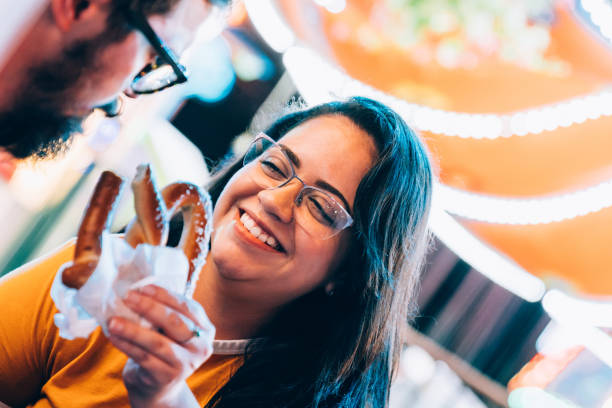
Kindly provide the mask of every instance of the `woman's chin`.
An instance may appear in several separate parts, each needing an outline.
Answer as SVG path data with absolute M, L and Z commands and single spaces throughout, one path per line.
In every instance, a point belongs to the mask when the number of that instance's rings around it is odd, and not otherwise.
M 252 281 L 261 278 L 257 272 L 257 270 L 262 270 L 267 269 L 262 266 L 257 268 L 253 261 L 234 250 L 218 251 L 213 250 L 211 253 L 211 260 L 216 266 L 217 275 L 224 280 L 231 281 Z
M 250 280 L 260 278 L 271 270 L 275 270 L 279 267 L 278 263 L 279 259 L 275 259 L 274 254 L 272 250 L 266 250 L 238 235 L 234 228 L 234 223 L 230 223 L 229 225 L 219 228 L 211 241 L 211 249 L 210 253 L 213 261 L 217 267 L 221 276 L 229 279 L 246 280 Z

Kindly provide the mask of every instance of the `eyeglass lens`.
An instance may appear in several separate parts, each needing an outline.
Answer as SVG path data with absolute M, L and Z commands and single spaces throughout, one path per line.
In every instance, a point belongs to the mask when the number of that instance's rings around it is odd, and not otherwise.
M 177 82 L 178 78 L 176 74 L 170 65 L 165 64 L 160 66 L 157 66 L 146 73 L 135 79 L 131 86 L 133 91 L 137 93 L 145 93 L 163 89 Z

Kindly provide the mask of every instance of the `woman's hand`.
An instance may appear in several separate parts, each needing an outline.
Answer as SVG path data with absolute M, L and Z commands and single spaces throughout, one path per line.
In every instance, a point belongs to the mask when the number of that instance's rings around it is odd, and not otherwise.
M 140 406 L 154 407 L 177 406 L 186 406 L 187 402 L 196 402 L 184 380 L 189 376 L 209 358 L 212 353 L 215 329 L 198 302 L 169 292 L 161 287 L 151 285 L 129 292 L 124 301 L 132 310 L 150 322 L 154 327 L 149 328 L 120 317 L 113 317 L 109 322 L 110 342 L 130 357 L 123 371 L 123 378 L 133 407 Z

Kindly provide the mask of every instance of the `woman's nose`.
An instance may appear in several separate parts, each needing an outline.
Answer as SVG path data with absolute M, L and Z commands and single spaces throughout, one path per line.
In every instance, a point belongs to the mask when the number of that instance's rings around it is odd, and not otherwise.
M 297 180 L 293 180 L 284 186 L 272 189 L 267 189 L 261 190 L 258 194 L 258 198 L 260 201 L 264 210 L 275 218 L 284 223 L 288 223 L 292 221 L 294 216 L 294 204 L 297 196 L 300 192 L 302 188 L 302 184 Z

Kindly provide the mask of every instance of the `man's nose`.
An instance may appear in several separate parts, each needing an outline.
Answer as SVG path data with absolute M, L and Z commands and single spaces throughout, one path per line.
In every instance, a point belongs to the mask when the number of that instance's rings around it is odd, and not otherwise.
M 97 107 L 105 113 L 106 117 L 112 118 L 118 116 L 123 112 L 124 101 L 120 95 L 111 102 L 104 105 Z
M 134 99 L 138 97 L 139 95 L 139 94 L 134 93 L 130 85 L 123 90 L 123 94 L 128 97 Z
M 298 195 L 301 191 L 303 186 L 301 182 L 295 179 L 281 187 L 261 190 L 258 194 L 258 198 L 260 201 L 264 210 L 269 214 L 278 220 L 284 223 L 289 223 L 293 220 L 294 214 L 295 202 Z

